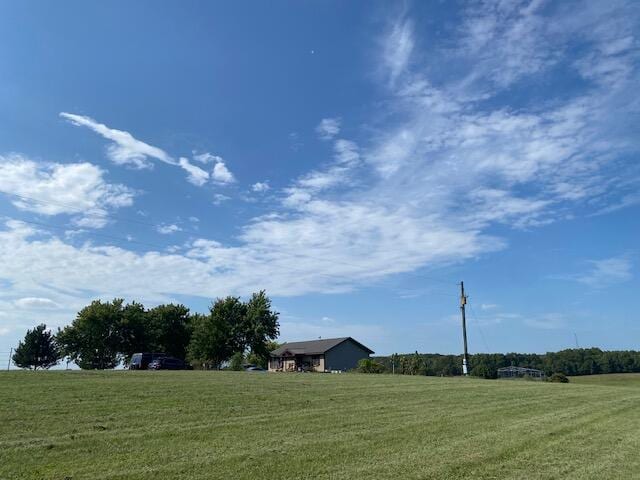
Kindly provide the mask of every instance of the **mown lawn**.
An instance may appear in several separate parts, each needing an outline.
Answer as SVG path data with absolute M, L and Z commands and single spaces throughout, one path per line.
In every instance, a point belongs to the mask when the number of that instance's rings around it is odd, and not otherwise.
M 556 384 L 518 381 L 492 381 L 460 378 L 311 374 L 260 374 L 225 372 L 5 372 L 0 374 L 0 479 L 295 479 L 312 478 L 335 479 L 567 479 L 640 478 L 640 382 L 613 382 Z
M 573 383 L 592 385 L 613 386 L 631 388 L 640 388 L 640 373 L 627 373 L 625 374 L 616 374 L 594 375 L 571 377 L 570 381 Z

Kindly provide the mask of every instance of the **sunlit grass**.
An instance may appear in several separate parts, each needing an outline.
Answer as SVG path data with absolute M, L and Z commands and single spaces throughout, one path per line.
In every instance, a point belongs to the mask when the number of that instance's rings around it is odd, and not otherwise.
M 212 479 L 313 478 L 338 479 L 511 478 L 515 479 L 562 478 L 636 478 L 640 468 L 640 414 L 640 388 L 617 388 L 626 382 L 583 384 L 573 379 L 571 384 L 379 375 L 281 374 L 253 374 L 241 372 L 13 372 L 0 374 L 0 479 Z

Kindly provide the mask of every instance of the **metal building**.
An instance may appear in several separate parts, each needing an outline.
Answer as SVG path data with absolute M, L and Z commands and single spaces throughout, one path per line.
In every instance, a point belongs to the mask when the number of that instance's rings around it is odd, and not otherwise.
M 499 379 L 524 379 L 522 378 L 537 380 L 545 380 L 545 373 L 540 370 L 529 368 L 511 366 L 509 367 L 505 367 L 499 368 L 497 372 Z

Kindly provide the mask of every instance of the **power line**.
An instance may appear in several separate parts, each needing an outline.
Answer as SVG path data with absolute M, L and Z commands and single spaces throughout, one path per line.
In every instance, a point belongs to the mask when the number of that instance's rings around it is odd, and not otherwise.
M 475 320 L 475 323 L 478 328 L 479 332 L 487 353 L 490 353 L 490 349 L 484 335 L 483 330 L 480 324 L 477 314 L 476 314 L 472 304 L 469 304 L 472 315 L 472 316 Z
M 112 235 L 95 232 L 91 231 L 90 234 L 94 236 L 101 237 L 126 243 L 133 243 L 154 248 L 158 249 L 163 250 L 167 248 L 167 246 L 162 246 L 155 244 L 149 243 Z M 46 223 L 27 220 L 21 219 L 20 222 L 31 224 L 39 226 L 67 231 L 69 228 L 64 226 L 54 225 Z

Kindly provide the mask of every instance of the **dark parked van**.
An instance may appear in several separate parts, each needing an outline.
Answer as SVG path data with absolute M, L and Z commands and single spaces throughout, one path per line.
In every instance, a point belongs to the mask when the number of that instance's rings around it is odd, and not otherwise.
M 153 353 L 145 352 L 143 353 L 136 353 L 132 355 L 129 365 L 129 370 L 144 370 L 148 369 L 150 364 L 155 360 L 162 358 L 167 356 L 163 353 Z
M 170 357 L 162 357 L 155 360 L 149 364 L 148 368 L 152 370 L 190 370 L 194 368 L 191 365 L 182 360 L 176 358 Z

